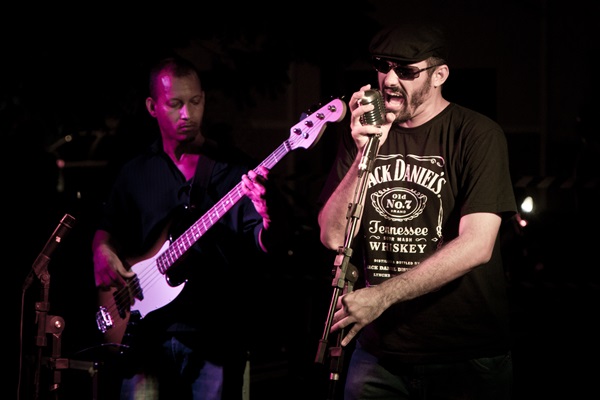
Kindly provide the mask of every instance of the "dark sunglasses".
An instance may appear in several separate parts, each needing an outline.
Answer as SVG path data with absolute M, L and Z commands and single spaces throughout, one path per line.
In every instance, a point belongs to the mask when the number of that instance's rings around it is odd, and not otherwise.
M 396 74 L 400 79 L 405 80 L 413 80 L 419 77 L 421 72 L 428 70 L 435 67 L 439 66 L 439 64 L 427 67 L 420 69 L 414 66 L 399 65 L 389 60 L 378 57 L 372 57 L 372 64 L 375 70 L 382 73 L 386 74 L 393 69 Z

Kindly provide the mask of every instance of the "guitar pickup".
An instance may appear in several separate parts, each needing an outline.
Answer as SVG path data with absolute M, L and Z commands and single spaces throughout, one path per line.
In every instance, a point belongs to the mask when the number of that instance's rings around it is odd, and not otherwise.
M 113 327 L 113 321 L 105 306 L 101 306 L 96 314 L 96 323 L 99 329 L 102 333 L 106 333 L 110 329 Z

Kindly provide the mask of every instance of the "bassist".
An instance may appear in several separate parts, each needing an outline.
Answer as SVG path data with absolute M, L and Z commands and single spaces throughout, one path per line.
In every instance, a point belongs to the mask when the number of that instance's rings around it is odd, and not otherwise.
M 281 206 L 281 201 L 272 201 L 272 190 L 267 197 L 268 168 L 261 166 L 255 169 L 240 154 L 222 150 L 202 135 L 205 95 L 198 72 L 192 63 L 178 57 L 161 60 L 151 71 L 146 109 L 159 125 L 160 137 L 149 148 L 124 164 L 107 197 L 92 243 L 95 280 L 101 303 L 110 303 L 97 318 L 111 343 L 127 354 L 116 375 L 121 381 L 119 390 L 122 399 L 240 399 L 242 391 L 246 334 L 234 334 L 241 327 L 248 326 L 248 279 L 252 273 L 251 268 L 268 253 L 283 251 L 287 233 L 285 218 L 277 218 L 274 206 Z M 194 244 L 189 250 L 169 245 L 195 220 L 223 198 L 237 184 L 243 196 L 198 240 L 195 230 L 184 243 Z M 144 315 L 128 311 L 132 304 L 146 304 L 152 311 Z M 172 266 L 159 256 L 166 250 L 180 257 Z

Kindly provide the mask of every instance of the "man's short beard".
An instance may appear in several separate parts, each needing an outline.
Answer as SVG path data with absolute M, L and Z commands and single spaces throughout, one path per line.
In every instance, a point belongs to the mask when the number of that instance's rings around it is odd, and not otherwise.
M 410 103 L 408 100 L 408 96 L 405 97 L 406 100 L 404 109 L 397 115 L 394 122 L 397 123 L 403 123 L 411 120 L 414 116 L 411 112 L 411 110 L 416 110 L 422 105 L 429 94 L 431 89 L 430 85 L 431 81 L 431 77 L 429 74 L 427 80 L 423 84 L 421 88 L 412 94 L 410 98 Z

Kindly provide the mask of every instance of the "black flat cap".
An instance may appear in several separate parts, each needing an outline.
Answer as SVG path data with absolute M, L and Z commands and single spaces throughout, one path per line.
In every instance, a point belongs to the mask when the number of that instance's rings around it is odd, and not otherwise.
M 385 58 L 408 64 L 416 63 L 424 60 L 430 57 L 437 57 L 447 60 L 448 54 L 448 49 L 443 27 L 434 23 L 422 22 L 416 22 L 389 26 L 379 31 L 372 39 L 369 46 L 369 50 L 372 56 Z

